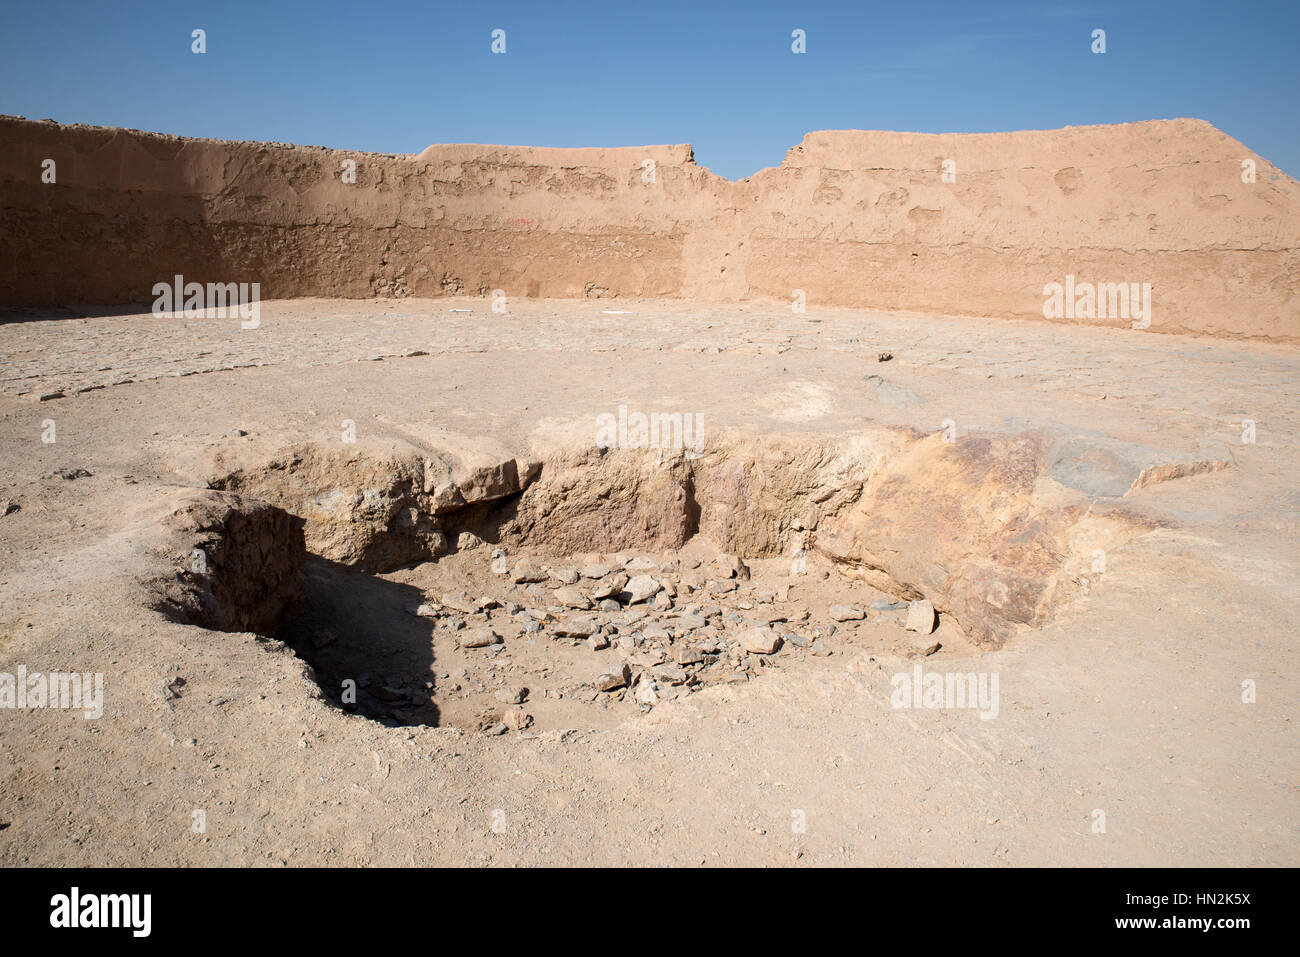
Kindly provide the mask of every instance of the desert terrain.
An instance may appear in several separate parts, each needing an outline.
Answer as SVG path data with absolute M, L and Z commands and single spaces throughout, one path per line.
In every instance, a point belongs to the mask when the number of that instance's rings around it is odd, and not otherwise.
M 811 134 L 780 166 L 734 184 L 694 165 L 689 147 L 557 151 L 446 145 L 401 158 L 5 120 L 0 123 L 3 264 L 0 329 L 0 672 L 102 674 L 102 711 L 11 704 L 0 720 L 0 863 L 7 865 L 1296 865 L 1300 742 L 1294 726 L 1300 590 L 1298 184 L 1260 159 L 1255 184 L 1240 178 L 1246 148 L 1197 120 L 960 138 L 847 131 Z M 1065 279 L 1152 283 L 1150 320 L 1044 318 L 1044 286 Z M 257 319 L 151 310 L 151 289 L 174 278 L 262 284 Z M 43 156 L 59 157 L 58 183 L 39 182 Z M 940 178 L 948 155 L 958 156 L 956 184 Z

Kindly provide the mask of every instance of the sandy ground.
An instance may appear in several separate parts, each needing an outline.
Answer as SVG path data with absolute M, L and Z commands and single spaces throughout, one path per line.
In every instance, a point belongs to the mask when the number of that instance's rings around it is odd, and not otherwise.
M 0 324 L 0 496 L 20 506 L 0 519 L 0 670 L 103 672 L 104 716 L 35 708 L 0 712 L 0 862 L 7 864 L 709 864 L 1292 865 L 1297 864 L 1296 608 L 1300 354 L 1289 348 L 1106 329 L 768 306 L 643 302 L 521 302 L 497 316 L 484 299 L 266 302 L 256 331 L 229 320 L 63 315 Z M 1099 431 L 1122 441 L 1228 458 L 1235 467 L 1137 490 L 1126 501 L 1163 525 L 1108 555 L 1108 572 L 1088 594 L 998 651 L 981 651 L 954 632 L 925 669 L 998 675 L 999 714 L 989 721 L 970 709 L 895 709 L 890 678 L 916 663 L 897 654 L 897 628 L 883 624 L 844 629 L 825 642 L 830 655 L 780 654 L 756 681 L 712 685 L 643 713 L 636 706 L 542 711 L 529 735 L 488 736 L 456 725 L 393 727 L 336 708 L 284 644 L 173 623 L 142 607 L 134 582 L 150 570 L 136 518 L 170 489 L 197 484 L 195 457 L 239 443 L 256 450 L 335 438 L 345 418 L 366 435 L 407 436 L 442 429 L 521 449 L 620 406 L 700 412 L 710 427 L 762 434 L 844 434 L 869 424 L 968 429 L 1046 422 Z M 869 600 L 863 586 L 829 578 L 800 597 L 817 620 L 835 599 Z M 452 565 L 392 572 L 383 580 L 423 588 Z M 1255 422 L 1255 442 L 1242 443 L 1243 419 Z M 893 392 L 866 382 L 882 374 Z

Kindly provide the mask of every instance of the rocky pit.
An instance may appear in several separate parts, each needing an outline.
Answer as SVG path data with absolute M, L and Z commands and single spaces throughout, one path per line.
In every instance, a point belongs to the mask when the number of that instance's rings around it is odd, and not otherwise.
M 485 459 L 481 450 L 461 448 L 380 455 L 305 445 L 284 449 L 269 461 L 214 475 L 171 513 L 184 540 L 170 546 L 193 561 L 176 579 L 152 584 L 153 603 L 174 619 L 216 630 L 247 630 L 284 642 L 309 664 L 325 696 L 339 706 L 389 725 L 449 725 L 494 735 L 540 728 L 602 727 L 717 683 L 744 683 L 809 656 L 830 656 L 830 636 L 874 660 L 928 657 L 945 648 L 997 647 L 1018 631 L 1038 625 L 1098 576 L 1090 556 L 1144 530 L 1144 523 L 1120 509 L 1098 509 L 1042 492 L 1045 441 L 1040 433 L 946 441 L 940 437 L 883 432 L 835 442 L 731 436 L 725 441 L 677 453 L 590 448 L 537 459 Z
M 807 603 L 791 596 L 789 577 L 763 574 L 734 556 L 705 557 L 702 542 L 680 552 L 652 556 L 626 554 L 567 556 L 548 562 L 531 555 L 513 560 L 498 549 L 490 565 L 481 556 L 457 555 L 380 577 L 363 576 L 317 560 L 305 567 L 308 609 L 277 633 L 311 664 L 326 694 L 340 706 L 390 724 L 446 724 L 491 734 L 540 729 L 609 727 L 642 710 L 719 682 L 745 682 L 805 654 L 826 654 L 816 641 L 838 627 L 813 623 Z M 842 616 L 860 620 L 867 605 L 861 602 Z M 356 694 L 344 693 L 350 678 Z

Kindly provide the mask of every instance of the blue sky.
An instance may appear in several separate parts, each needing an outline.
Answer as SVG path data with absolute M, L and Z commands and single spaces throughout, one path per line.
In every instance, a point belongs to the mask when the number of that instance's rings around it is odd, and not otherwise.
M 600 147 L 692 142 L 699 163 L 734 180 L 776 163 L 810 130 L 847 128 L 980 133 L 1189 116 L 1208 120 L 1293 176 L 1300 176 L 1300 55 L 1300 0 L 1064 3 L 919 0 L 816 2 L 625 0 L 479 3 L 316 0 L 312 3 L 47 0 L 29 5 L 7 0 L 0 26 L 0 112 L 195 136 L 276 141 L 393 153 L 417 152 L 435 141 Z M 207 54 L 191 54 L 191 30 L 207 32 Z M 491 30 L 506 30 L 506 54 L 491 54 Z M 1092 54 L 1090 34 L 1106 29 L 1107 53 Z M 807 53 L 791 53 L 791 30 L 807 33 Z

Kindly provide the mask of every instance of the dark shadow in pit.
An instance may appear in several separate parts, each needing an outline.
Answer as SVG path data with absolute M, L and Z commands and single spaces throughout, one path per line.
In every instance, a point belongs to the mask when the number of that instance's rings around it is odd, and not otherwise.
M 317 681 L 326 696 L 343 710 L 364 715 L 390 726 L 439 724 L 439 710 L 434 701 L 436 675 L 433 671 L 433 620 L 416 616 L 413 611 L 427 599 L 418 588 L 384 580 L 313 555 L 300 569 L 306 597 L 303 612 L 283 626 L 276 635 L 314 668 Z
M 509 539 L 518 544 L 520 530 L 517 518 L 524 491 L 519 491 L 485 502 L 473 503 L 443 517 L 444 529 L 452 554 L 459 551 L 458 539 L 462 533 L 469 533 L 488 545 L 498 545 Z
M 696 495 L 696 491 L 693 477 L 688 476 L 684 482 L 683 489 L 686 497 L 685 508 L 687 524 L 685 530 L 687 541 L 699 533 L 702 510 Z

